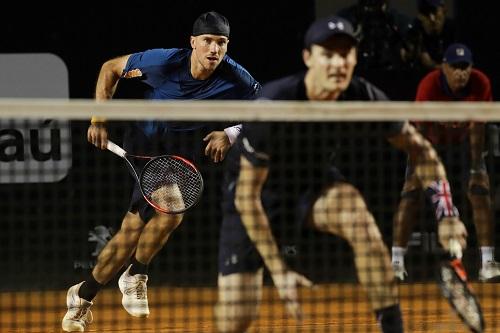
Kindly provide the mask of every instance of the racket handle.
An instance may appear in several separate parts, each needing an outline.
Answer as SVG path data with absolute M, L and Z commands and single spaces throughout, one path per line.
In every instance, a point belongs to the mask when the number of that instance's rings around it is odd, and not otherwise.
M 113 141 L 108 140 L 107 145 L 107 149 L 117 155 L 121 157 L 125 157 L 126 153 L 126 151 L 124 150 L 119 146 L 112 142 Z
M 458 259 L 461 259 L 462 257 L 462 248 L 459 242 L 455 238 L 451 238 L 449 241 L 449 250 L 450 254 Z

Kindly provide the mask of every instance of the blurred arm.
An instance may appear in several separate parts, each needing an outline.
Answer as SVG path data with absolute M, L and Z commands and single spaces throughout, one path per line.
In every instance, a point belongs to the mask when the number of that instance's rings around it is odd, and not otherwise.
M 450 239 L 454 239 L 459 242 L 462 248 L 466 248 L 466 240 L 467 232 L 465 227 L 459 218 L 458 209 L 453 205 L 451 191 L 446 174 L 445 169 L 431 143 L 427 140 L 409 123 L 405 123 L 400 133 L 389 138 L 389 140 L 394 146 L 407 152 L 415 168 L 415 173 L 427 195 L 434 206 L 436 218 L 439 222 L 438 230 L 440 243 L 448 251 Z
M 240 214 L 242 222 L 246 229 L 248 235 L 255 245 L 265 264 L 271 273 L 282 273 L 287 270 L 286 266 L 280 255 L 278 247 L 271 231 L 270 224 L 261 202 L 261 192 L 268 175 L 268 167 L 255 167 L 242 155 L 241 160 L 240 174 L 237 183 L 235 205 Z

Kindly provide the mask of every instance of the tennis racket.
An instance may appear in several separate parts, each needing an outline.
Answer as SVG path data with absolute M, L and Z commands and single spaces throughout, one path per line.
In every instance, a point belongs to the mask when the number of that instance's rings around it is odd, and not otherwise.
M 119 146 L 108 140 L 107 149 L 124 159 L 132 169 L 142 194 L 147 202 L 158 211 L 169 214 L 177 214 L 182 213 L 195 205 L 200 199 L 204 186 L 202 175 L 193 163 L 182 157 L 173 155 L 165 155 L 153 157 L 145 156 L 138 156 L 129 154 Z M 147 161 L 144 167 L 139 172 L 133 162 L 134 158 L 143 161 Z
M 439 271 L 439 285 L 443 295 L 448 301 L 461 320 L 465 323 L 472 332 L 477 333 L 483 332 L 485 328 L 485 324 L 483 314 L 479 303 L 475 295 L 467 283 L 467 274 L 462 264 L 462 250 L 460 244 L 454 239 L 450 239 L 450 249 L 449 253 L 445 254 L 441 260 Z

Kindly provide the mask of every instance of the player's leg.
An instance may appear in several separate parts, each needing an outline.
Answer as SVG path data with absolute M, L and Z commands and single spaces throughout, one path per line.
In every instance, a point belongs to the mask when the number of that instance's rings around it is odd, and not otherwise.
M 350 184 L 339 182 L 332 187 L 325 191 L 318 199 L 313 206 L 312 221 L 313 226 L 322 231 L 337 235 L 346 239 L 353 248 L 355 259 L 355 263 L 359 280 L 366 290 L 383 332 L 402 332 L 402 318 L 398 300 L 398 293 L 388 251 L 383 241 L 372 214 L 368 210 L 366 205 L 360 193 Z
M 470 176 L 467 194 L 471 204 L 473 219 L 480 247 L 482 262 L 478 278 L 482 281 L 493 281 L 500 280 L 500 268 L 494 259 L 494 227 L 493 216 L 490 193 L 489 177 L 485 170 L 481 172 L 472 173 Z
M 63 319 L 62 324 L 63 331 L 72 332 L 84 331 L 86 326 L 92 322 L 92 315 L 90 308 L 93 299 L 104 285 L 112 279 L 135 250 L 141 233 L 144 227 L 144 223 L 138 215 L 128 212 L 123 219 L 121 228 L 106 245 L 98 256 L 97 262 L 90 276 L 84 281 L 69 288 L 67 295 L 67 304 L 68 310 Z
M 247 331 L 253 321 L 258 316 L 258 312 L 262 297 L 263 267 L 255 272 L 235 273 L 227 275 L 219 274 L 218 281 L 218 301 L 214 309 L 214 313 L 218 332 L 225 333 L 242 333 Z
M 220 229 L 218 261 L 219 272 L 218 285 L 218 301 L 214 309 L 215 320 L 218 332 L 223 333 L 242 333 L 247 331 L 253 320 L 257 318 L 262 295 L 263 273 L 263 263 L 255 247 L 249 238 L 231 199 L 234 193 L 234 189 L 231 185 L 223 187 L 225 196 L 229 204 L 224 206 L 223 213 L 223 218 Z
M 138 213 L 127 212 L 124 218 L 120 229 L 106 245 L 101 252 L 98 257 L 96 265 L 92 271 L 92 275 L 99 284 L 104 285 L 110 281 L 123 266 L 123 265 L 130 257 L 135 250 L 145 225 Z
M 183 218 L 183 214 L 165 214 L 157 212 L 146 225 L 143 230 L 138 241 L 135 259 L 140 263 L 147 265 L 151 262 L 152 258 L 161 250 L 174 230 L 179 226 Z
M 177 227 L 181 223 L 183 215 L 181 214 L 171 215 L 155 212 L 143 229 L 138 240 L 135 253 L 131 260 L 131 264 L 127 268 L 122 274 L 118 282 L 119 287 L 122 294 L 122 305 L 129 314 L 136 317 L 145 317 L 149 316 L 149 310 L 147 294 L 148 266 L 155 255 L 163 248 L 171 234 Z
M 417 222 L 419 207 L 421 207 L 422 201 L 422 195 L 417 177 L 412 172 L 411 167 L 408 167 L 407 174 L 403 187 L 399 204 L 393 219 L 393 234 L 392 257 L 392 264 L 396 278 L 404 280 L 407 274 L 404 261 L 410 236 Z
M 129 314 L 136 317 L 149 317 L 149 310 L 147 294 L 148 266 L 156 254 L 164 247 L 173 231 L 179 226 L 183 218 L 183 214 L 164 214 L 154 210 L 145 200 L 136 182 L 134 189 L 130 210 L 139 212 L 141 219 L 147 223 L 140 236 L 135 253 L 131 259 L 131 263 L 120 277 L 118 283 L 122 295 L 122 305 Z M 163 122 L 155 122 L 155 132 L 147 136 L 143 130 L 134 127 L 130 128 L 125 137 L 124 146 L 126 150 L 140 155 L 153 156 L 168 153 L 174 153 L 184 156 L 190 151 L 196 151 L 188 140 L 192 139 L 193 133 L 189 132 L 182 132 L 180 136 L 176 133 L 170 133 Z M 176 147 L 186 149 L 184 152 L 176 151 Z

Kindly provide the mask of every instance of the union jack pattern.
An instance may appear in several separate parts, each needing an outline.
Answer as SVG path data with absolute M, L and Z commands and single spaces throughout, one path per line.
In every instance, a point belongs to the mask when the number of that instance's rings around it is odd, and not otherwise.
M 454 205 L 452 201 L 452 197 L 448 181 L 444 180 L 440 180 L 432 183 L 426 191 L 433 205 L 435 210 L 435 214 L 438 221 L 445 217 L 459 216 L 458 209 Z

